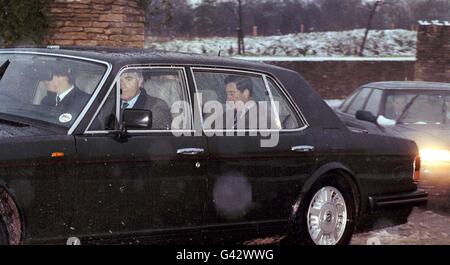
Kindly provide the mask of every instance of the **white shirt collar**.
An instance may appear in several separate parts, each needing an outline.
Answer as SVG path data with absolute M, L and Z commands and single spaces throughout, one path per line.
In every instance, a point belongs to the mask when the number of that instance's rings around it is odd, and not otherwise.
M 247 111 L 254 107 L 256 104 L 257 103 L 253 100 L 251 100 L 246 103 L 245 102 L 244 108 L 241 112 L 240 117 L 241 118 L 245 115 Z
M 122 104 L 126 102 L 127 103 L 128 103 L 127 109 L 133 108 L 140 94 L 140 92 L 130 100 L 128 101 L 122 101 Z
M 62 93 L 57 95 L 58 98 L 59 96 L 60 101 L 62 101 L 64 97 L 68 95 L 74 88 L 73 84 L 70 88 Z

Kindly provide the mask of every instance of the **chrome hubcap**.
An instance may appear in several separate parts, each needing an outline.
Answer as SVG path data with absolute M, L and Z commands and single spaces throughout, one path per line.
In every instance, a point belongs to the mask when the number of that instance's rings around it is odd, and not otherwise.
M 334 245 L 340 240 L 345 230 L 347 219 L 347 207 L 343 196 L 338 190 L 330 186 L 326 186 L 315 193 L 308 208 L 307 218 L 307 222 L 309 234 L 314 243 L 318 245 Z

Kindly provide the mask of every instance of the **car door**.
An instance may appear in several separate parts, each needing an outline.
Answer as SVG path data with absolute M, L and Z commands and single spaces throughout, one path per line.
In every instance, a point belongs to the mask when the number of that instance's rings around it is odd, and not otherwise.
M 76 235 L 99 235 L 95 239 L 115 240 L 122 239 L 136 243 L 141 243 L 148 239 L 155 241 L 167 241 L 184 231 L 193 237 L 200 236 L 198 228 L 202 223 L 206 185 L 206 143 L 204 138 L 194 136 L 192 128 L 190 96 L 188 92 L 185 71 L 183 67 L 126 67 L 120 72 L 103 105 L 85 133 L 77 137 L 77 148 L 80 158 L 80 173 L 78 178 L 77 219 Z M 178 127 L 128 130 L 126 137 L 121 137 L 115 130 L 118 123 L 114 117 L 120 117 L 122 112 L 119 93 L 121 85 L 120 77 L 130 72 L 139 72 L 143 80 L 139 88 L 141 92 L 152 98 L 153 102 L 164 102 L 170 108 L 169 104 L 179 101 L 184 103 L 187 120 Z M 152 115 L 153 125 L 160 121 L 161 114 L 153 109 Z M 171 126 L 179 113 L 171 113 Z
M 300 192 L 302 184 L 314 169 L 316 154 L 314 149 L 315 141 L 314 133 L 289 98 L 272 78 L 263 74 L 241 71 L 222 69 L 194 68 L 192 70 L 196 85 L 199 102 L 201 102 L 204 131 L 207 137 L 208 146 L 210 157 L 208 164 L 208 194 L 205 218 L 209 227 L 205 232 L 210 235 L 228 236 L 227 231 L 237 229 L 243 232 L 260 232 L 265 228 L 283 225 L 289 216 L 292 206 Z M 219 129 L 215 126 L 209 126 L 210 115 L 214 115 L 208 105 L 216 100 L 217 106 L 224 105 L 227 98 L 225 81 L 231 77 L 235 79 L 248 80 L 235 82 L 251 83 L 253 92 L 252 100 L 261 106 L 266 103 L 272 114 L 277 118 L 273 122 L 276 126 L 266 127 L 261 127 L 259 123 L 256 129 L 246 128 L 242 130 L 238 128 L 231 129 L 225 128 Z

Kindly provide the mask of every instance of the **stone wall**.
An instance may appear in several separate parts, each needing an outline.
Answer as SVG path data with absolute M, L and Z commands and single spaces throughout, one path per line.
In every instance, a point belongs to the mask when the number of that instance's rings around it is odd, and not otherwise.
M 355 88 L 367 83 L 379 81 L 393 81 L 414 80 L 414 68 L 415 62 L 413 59 L 395 60 L 390 61 L 382 60 L 356 60 L 341 60 L 307 61 L 267 61 L 267 63 L 273 64 L 294 70 L 300 73 L 313 88 L 317 90 L 324 99 L 335 99 L 344 98 L 350 94 Z
M 50 8 L 51 27 L 49 35 L 46 39 L 46 44 L 57 45 L 103 46 L 124 47 L 144 47 L 144 23 L 145 17 L 136 0 L 54 0 Z
M 420 21 L 419 31 L 418 31 L 417 54 L 417 61 L 415 69 L 415 79 L 418 80 L 431 81 L 450 82 L 450 23 L 446 22 L 432 21 L 433 22 Z

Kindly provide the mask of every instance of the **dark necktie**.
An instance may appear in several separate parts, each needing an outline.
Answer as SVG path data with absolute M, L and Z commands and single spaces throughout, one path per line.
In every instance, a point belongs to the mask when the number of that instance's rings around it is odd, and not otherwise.
M 234 109 L 234 128 L 238 127 L 237 126 L 237 121 L 238 117 L 237 116 L 238 114 L 237 109 Z
M 123 102 L 122 105 L 122 109 L 126 109 L 129 105 L 129 103 L 125 102 Z
M 61 104 L 61 100 L 59 96 L 57 96 L 56 99 L 56 106 L 59 106 Z

